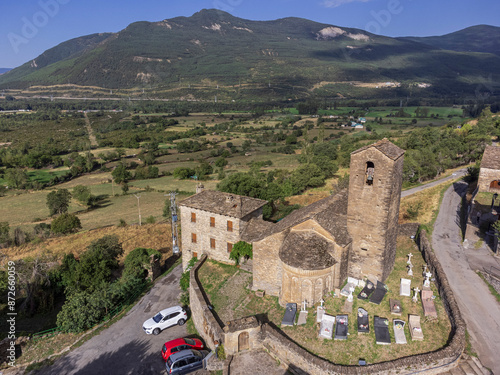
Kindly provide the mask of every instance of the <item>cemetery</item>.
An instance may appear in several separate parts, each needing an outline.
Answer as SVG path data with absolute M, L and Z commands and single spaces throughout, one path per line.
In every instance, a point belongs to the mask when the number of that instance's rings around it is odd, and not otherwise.
M 251 275 L 235 267 L 234 273 L 225 275 L 219 268 L 217 273 L 227 278 L 219 281 L 225 285 L 217 291 L 215 311 L 225 324 L 229 323 L 223 319 L 243 319 L 250 315 L 265 315 L 272 325 L 281 330 L 286 336 L 311 353 L 336 364 L 349 365 L 358 365 L 360 360 L 370 364 L 388 361 L 407 356 L 435 351 L 445 346 L 452 330 L 450 321 L 433 281 L 433 277 L 415 243 L 412 239 L 400 236 L 398 243 L 394 269 L 385 283 L 349 278 L 343 287 L 331 293 L 312 305 L 304 300 L 301 304 L 289 303 L 284 308 L 279 305 L 278 298 L 266 295 L 259 297 L 251 288 Z M 214 267 L 220 267 L 216 262 L 210 261 L 200 271 L 202 284 L 209 296 L 218 282 L 213 278 Z M 425 291 L 428 287 L 431 297 L 426 303 L 430 303 L 435 307 L 433 316 L 426 316 L 424 308 Z M 246 276 L 245 283 L 237 281 L 242 273 Z M 409 264 L 412 264 L 413 275 L 409 275 Z M 223 269 L 230 269 L 230 265 L 222 265 Z

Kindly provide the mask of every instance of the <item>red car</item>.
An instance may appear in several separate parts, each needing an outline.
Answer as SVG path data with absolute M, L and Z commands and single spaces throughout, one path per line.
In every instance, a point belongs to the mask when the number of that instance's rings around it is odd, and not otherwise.
M 203 343 L 199 339 L 183 338 L 179 338 L 165 343 L 162 349 L 162 356 L 164 361 L 166 361 L 170 355 L 179 351 L 187 349 L 203 349 L 204 347 Z

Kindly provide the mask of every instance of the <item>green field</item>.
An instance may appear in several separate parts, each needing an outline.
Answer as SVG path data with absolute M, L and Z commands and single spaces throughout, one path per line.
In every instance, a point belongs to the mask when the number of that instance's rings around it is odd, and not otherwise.
M 461 117 L 463 113 L 462 108 L 440 107 L 419 107 L 422 108 L 426 108 L 429 110 L 428 115 L 429 120 L 431 114 L 438 115 L 441 117 L 446 117 L 450 116 Z M 387 108 L 374 108 L 369 110 L 365 117 L 373 118 L 376 117 L 386 117 L 392 113 L 394 114 L 401 109 L 398 107 Z M 412 117 L 415 117 L 415 112 L 418 107 L 403 107 L 405 112 L 412 115 Z

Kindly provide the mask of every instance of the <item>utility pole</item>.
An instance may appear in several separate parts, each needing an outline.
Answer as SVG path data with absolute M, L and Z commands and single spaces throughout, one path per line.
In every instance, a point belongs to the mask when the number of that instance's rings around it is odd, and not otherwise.
M 173 254 L 178 254 L 180 251 L 178 244 L 178 220 L 176 204 L 176 198 L 175 198 L 178 193 L 174 192 L 171 192 L 170 195 L 171 207 L 170 205 L 171 215 L 171 221 L 172 243 L 172 248 Z
M 139 225 L 142 226 L 141 216 L 140 205 L 140 197 L 142 196 L 134 194 L 135 198 L 136 197 L 138 201 L 138 207 L 139 221 Z

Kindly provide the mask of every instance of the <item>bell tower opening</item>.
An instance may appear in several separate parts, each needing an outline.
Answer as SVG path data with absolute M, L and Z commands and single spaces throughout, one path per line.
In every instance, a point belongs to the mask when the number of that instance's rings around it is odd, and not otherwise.
M 374 168 L 374 163 L 370 161 L 369 160 L 366 164 L 366 184 L 369 185 L 373 185 L 374 176 L 375 166 Z

